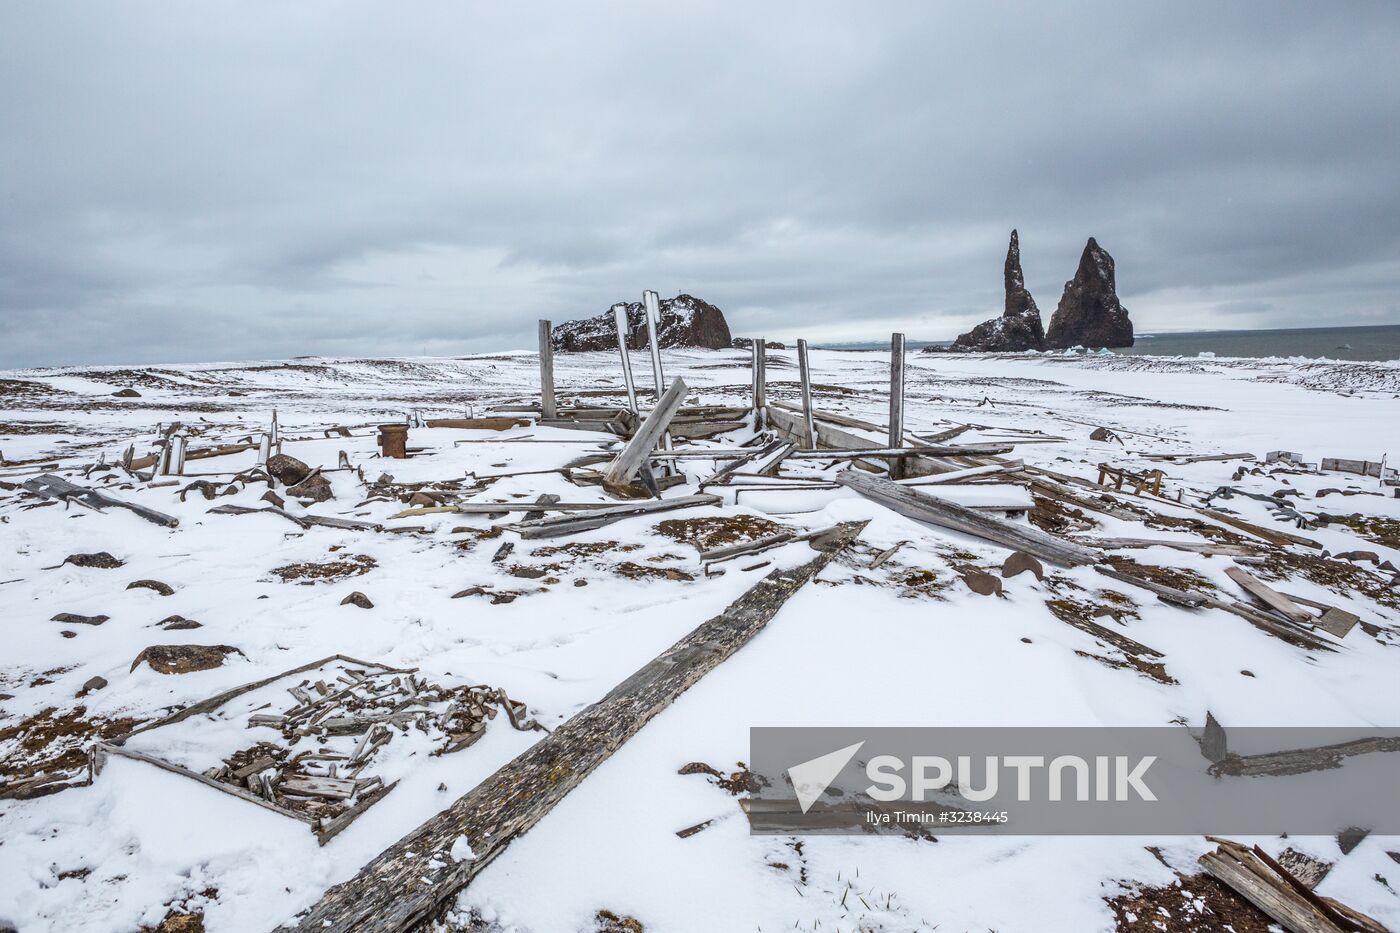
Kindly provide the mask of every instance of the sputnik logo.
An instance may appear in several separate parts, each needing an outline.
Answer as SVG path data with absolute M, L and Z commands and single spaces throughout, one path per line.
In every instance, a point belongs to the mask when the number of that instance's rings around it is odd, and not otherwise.
M 864 744 L 862 741 L 793 766 L 787 770 L 803 814 L 807 813 L 810 808 L 831 784 Z

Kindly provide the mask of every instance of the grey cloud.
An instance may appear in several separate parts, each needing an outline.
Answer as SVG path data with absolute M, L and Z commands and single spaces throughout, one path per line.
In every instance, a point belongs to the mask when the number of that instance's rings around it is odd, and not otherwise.
M 534 318 L 588 315 L 648 288 L 696 293 L 724 307 L 736 331 L 828 339 L 903 328 L 913 337 L 945 338 L 1000 307 L 1000 262 L 1010 227 L 1020 227 L 1027 284 L 1049 312 L 1091 233 L 1116 256 L 1122 297 L 1143 330 L 1213 326 L 1220 317 L 1261 327 L 1315 324 L 1322 305 L 1336 324 L 1395 320 L 1400 270 L 1400 64 L 1400 8 L 1379 2 L 1334 9 L 1303 3 L 1120 5 L 772 4 L 737 6 L 415 4 L 185 6 L 87 3 L 0 6 L 0 365 L 198 359 L 322 353 L 446 353 L 530 344 Z

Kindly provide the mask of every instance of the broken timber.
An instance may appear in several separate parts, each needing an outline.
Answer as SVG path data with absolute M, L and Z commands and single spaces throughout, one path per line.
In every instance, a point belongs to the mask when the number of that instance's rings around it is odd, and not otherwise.
M 794 569 L 773 571 L 721 613 L 702 624 L 613 689 L 597 703 L 581 711 L 442 812 L 381 853 L 350 880 L 332 888 L 289 929 L 313 933 L 395 933 L 407 930 L 430 916 L 442 902 L 465 886 L 516 838 L 531 829 L 579 783 L 677 697 L 757 635 L 793 594 L 855 540 L 865 523 L 839 525 L 816 558 Z M 457 862 L 450 853 L 459 838 L 464 838 L 475 856 Z
M 920 494 L 891 480 L 866 474 L 856 470 L 844 470 L 836 476 L 834 481 L 907 517 L 959 531 L 1016 550 L 1020 550 L 1061 566 L 1072 566 L 1096 563 L 1099 558 L 1098 552 L 1068 541 L 1055 538 L 1033 527 L 1019 525 L 992 517 L 960 505 Z
M 628 483 L 636 474 L 646 456 L 655 446 L 680 408 L 687 390 L 686 384 L 678 377 L 659 399 L 654 409 L 644 420 L 605 473 L 604 480 L 606 484 L 619 485 Z
M 148 521 L 168 527 L 178 527 L 179 519 L 173 516 L 111 496 L 102 491 L 76 485 L 54 474 L 45 474 L 21 484 L 26 491 L 42 497 L 66 502 L 75 501 L 99 511 L 104 507 L 114 507 L 128 510 Z
M 1217 849 L 1200 857 L 1199 862 L 1207 872 L 1232 889 L 1291 933 L 1385 933 L 1386 927 L 1333 899 L 1317 895 L 1257 846 L 1250 848 L 1229 840 L 1207 837 L 1220 845 Z
M 667 500 L 657 500 L 630 505 L 618 505 L 603 509 L 591 510 L 585 514 L 554 516 L 504 525 L 504 529 L 517 532 L 523 539 L 534 539 L 560 536 L 598 528 L 632 516 L 722 503 L 722 497 L 710 494 L 696 494 Z
M 1251 595 L 1270 608 L 1278 612 L 1293 622 L 1306 624 L 1314 620 L 1312 615 L 1285 596 L 1263 582 L 1237 566 L 1232 566 L 1225 569 L 1225 573 L 1228 577 Z

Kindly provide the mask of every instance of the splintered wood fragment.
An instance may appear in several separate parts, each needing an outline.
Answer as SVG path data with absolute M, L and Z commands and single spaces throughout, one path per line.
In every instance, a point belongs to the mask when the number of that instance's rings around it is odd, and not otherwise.
M 1251 849 L 1232 841 L 1211 837 L 1219 845 L 1217 849 L 1200 857 L 1199 862 L 1207 872 L 1232 889 L 1291 933 L 1386 933 L 1386 928 L 1371 918 L 1332 899 L 1315 894 L 1257 846 Z
M 1313 621 L 1313 616 L 1290 599 L 1239 567 L 1231 566 L 1225 570 L 1226 575 L 1242 588 L 1263 603 L 1296 623 L 1309 623 Z
M 826 548 L 800 567 L 772 571 L 718 615 L 706 621 L 617 686 L 597 703 L 584 709 L 441 812 L 381 853 L 353 878 L 334 887 L 288 927 L 306 933 L 395 933 L 412 929 L 465 886 L 515 839 L 533 827 L 562 799 L 656 715 L 668 708 L 681 694 L 750 641 L 774 618 L 786 601 L 856 539 L 866 523 L 848 523 L 821 542 Z M 458 861 L 450 855 L 458 838 L 465 838 L 475 856 Z
M 718 504 L 723 501 L 719 496 L 708 494 L 695 494 L 674 499 L 640 502 L 634 505 L 615 505 L 608 508 L 592 511 L 587 514 L 556 516 L 504 525 L 505 529 L 517 532 L 522 538 L 529 539 L 556 537 L 594 529 L 631 517 L 644 514 Z
M 75 501 L 99 511 L 106 506 L 125 509 L 150 522 L 172 528 L 179 526 L 179 518 L 114 497 L 100 490 L 80 486 L 54 474 L 45 474 L 26 481 L 22 485 L 25 490 L 48 499 L 60 501 Z
M 683 403 L 688 386 L 678 377 L 658 400 L 655 407 L 645 418 L 606 472 L 603 481 L 608 484 L 619 485 L 628 483 L 636 474 L 647 454 L 655 447 Z
M 922 495 L 891 480 L 867 474 L 857 470 L 843 470 L 834 481 L 909 518 L 934 524 L 984 539 L 1014 550 L 1021 550 L 1060 566 L 1073 566 L 1095 563 L 1099 558 L 1098 552 L 1071 542 L 1055 538 L 1033 527 L 1019 525 L 946 501 Z

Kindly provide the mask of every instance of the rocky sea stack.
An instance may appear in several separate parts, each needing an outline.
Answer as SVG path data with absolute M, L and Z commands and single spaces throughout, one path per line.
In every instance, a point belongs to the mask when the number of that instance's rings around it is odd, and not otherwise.
M 1132 346 L 1134 342 L 1133 327 L 1126 310 L 1116 295 L 1114 259 L 1090 237 L 1083 252 L 1074 278 L 1067 283 L 1046 335 L 1045 344 L 1049 349 L 1063 349 L 1076 346 L 1092 348 L 1112 348 Z
M 1039 311 L 1032 296 L 1025 287 L 1020 257 L 1018 232 L 1013 229 L 1004 266 L 1005 307 L 1002 316 L 978 325 L 970 331 L 958 337 L 949 349 L 953 352 L 1017 352 L 1027 350 L 1044 350 L 1045 336 Z
M 708 302 L 686 294 L 680 294 L 673 298 L 660 300 L 661 321 L 658 330 L 658 340 L 661 347 L 695 347 L 713 349 L 725 349 L 731 346 L 732 336 L 721 310 Z M 566 322 L 553 329 L 553 343 L 556 351 L 575 352 L 617 349 L 617 333 L 613 310 L 620 306 L 626 309 L 628 325 L 628 345 L 630 349 L 642 349 L 647 346 L 647 332 L 643 304 L 639 302 L 614 304 L 608 311 L 594 317 Z

